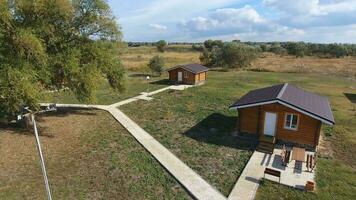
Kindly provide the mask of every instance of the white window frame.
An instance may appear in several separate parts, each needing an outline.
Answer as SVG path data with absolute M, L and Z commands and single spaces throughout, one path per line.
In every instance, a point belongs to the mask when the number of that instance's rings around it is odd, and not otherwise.
M 188 72 L 187 71 L 183 71 L 183 76 L 184 78 L 188 78 L 189 76 Z
M 294 130 L 294 131 L 298 130 L 299 122 L 300 118 L 299 114 L 293 113 L 286 113 L 285 116 L 284 124 L 284 128 L 288 130 Z M 297 119 L 295 127 L 296 128 L 292 127 L 292 125 L 293 119 L 296 117 Z M 291 119 L 289 125 L 287 125 L 287 118 L 290 114 L 291 115 Z

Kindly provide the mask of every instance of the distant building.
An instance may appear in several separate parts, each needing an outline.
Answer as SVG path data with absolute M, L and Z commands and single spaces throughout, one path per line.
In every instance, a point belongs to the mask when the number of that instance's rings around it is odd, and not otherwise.
M 206 81 L 208 68 L 199 64 L 196 64 L 192 63 L 194 64 L 190 64 L 180 65 L 176 66 L 167 70 L 169 74 L 169 79 L 172 84 L 188 84 L 193 85 L 202 84 Z

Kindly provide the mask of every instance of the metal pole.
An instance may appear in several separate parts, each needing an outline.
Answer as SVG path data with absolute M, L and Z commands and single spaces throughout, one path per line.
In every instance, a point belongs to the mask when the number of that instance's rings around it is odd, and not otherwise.
M 147 98 L 149 95 L 149 83 L 150 77 L 148 76 L 146 77 L 147 83 Z
M 40 163 L 42 171 L 45 184 L 45 187 L 47 192 L 48 200 L 52 200 L 49 184 L 45 167 L 44 159 L 42 153 L 40 142 L 39 138 L 38 133 L 36 122 L 34 116 L 34 114 L 31 114 L 31 117 L 33 124 L 35 134 L 36 144 L 39 156 L 40 156 Z

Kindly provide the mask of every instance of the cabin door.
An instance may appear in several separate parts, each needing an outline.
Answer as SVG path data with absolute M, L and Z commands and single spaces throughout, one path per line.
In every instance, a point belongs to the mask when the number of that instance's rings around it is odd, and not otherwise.
M 178 72 L 178 82 L 182 82 L 182 72 Z
M 265 113 L 264 128 L 264 133 L 265 135 L 274 136 L 275 134 L 275 130 L 277 117 L 276 113 L 267 112 Z

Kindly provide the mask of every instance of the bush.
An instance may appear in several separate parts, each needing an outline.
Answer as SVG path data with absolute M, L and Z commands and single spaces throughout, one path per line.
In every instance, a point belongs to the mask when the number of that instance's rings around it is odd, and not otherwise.
M 201 45 L 193 44 L 192 47 L 192 49 L 196 51 L 203 52 L 205 49 L 203 45 Z
M 332 136 L 333 132 L 333 126 L 323 126 L 323 131 L 325 136 Z
M 163 57 L 162 57 L 158 55 L 157 55 L 153 57 L 149 60 L 148 66 L 152 73 L 156 74 L 160 76 L 161 76 L 164 66 L 164 61 Z
M 294 55 L 298 58 L 299 57 L 305 57 L 303 56 L 307 54 L 307 47 L 305 43 L 301 42 L 291 42 L 287 43 L 286 47 L 288 54 L 293 55 Z
M 219 44 L 211 46 L 204 51 L 200 57 L 201 62 L 205 65 L 209 67 L 218 67 L 237 68 L 241 68 L 249 66 L 253 60 L 257 58 L 258 54 L 260 51 L 254 47 L 240 43 L 232 42 L 227 43 Z M 209 48 L 211 49 L 209 52 Z M 203 43 L 206 44 L 206 42 Z
M 269 51 L 279 55 L 283 55 L 287 53 L 287 50 L 280 45 L 280 43 L 276 42 L 274 42 L 269 49 Z
M 165 40 L 161 40 L 157 42 L 156 45 L 158 51 L 163 52 L 165 51 L 165 47 L 167 46 L 167 42 Z

